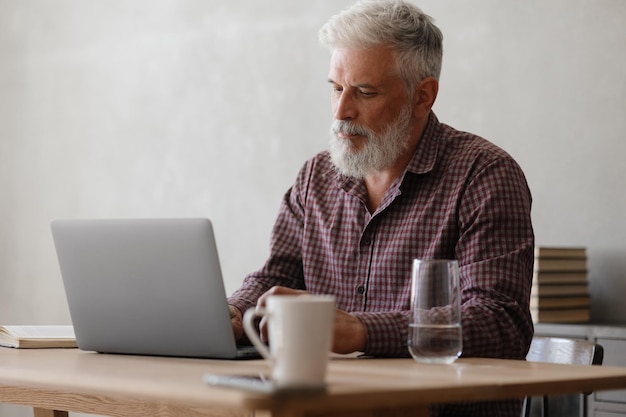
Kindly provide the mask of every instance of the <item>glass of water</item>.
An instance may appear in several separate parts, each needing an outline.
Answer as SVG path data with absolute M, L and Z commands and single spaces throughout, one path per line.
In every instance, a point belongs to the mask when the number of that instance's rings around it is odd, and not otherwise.
M 462 340 L 460 287 L 458 263 L 456 260 L 425 260 L 415 259 L 413 263 L 412 276 L 411 307 L 411 316 L 409 324 L 408 347 L 411 354 L 416 361 L 427 363 L 452 363 L 460 356 L 462 349 Z

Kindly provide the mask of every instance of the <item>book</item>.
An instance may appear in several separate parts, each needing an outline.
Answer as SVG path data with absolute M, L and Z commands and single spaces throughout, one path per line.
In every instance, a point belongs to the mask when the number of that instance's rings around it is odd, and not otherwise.
M 559 309 L 551 310 L 539 309 L 541 310 L 531 309 L 531 315 L 534 322 L 572 323 L 581 323 L 588 322 L 590 318 L 590 308 L 575 308 L 573 309 Z
M 539 284 L 587 284 L 588 280 L 588 276 L 587 272 L 574 271 L 570 272 L 566 271 L 558 271 L 550 272 L 542 271 L 535 271 L 533 275 L 533 282 Z
M 569 259 L 557 258 L 535 258 L 534 271 L 539 272 L 554 272 L 558 271 L 565 272 L 565 271 L 572 272 L 576 271 L 579 272 L 587 272 L 587 258 L 573 258 Z
M 0 327 L 0 346 L 15 348 L 72 348 L 77 347 L 73 326 L 69 325 L 6 325 Z
M 586 283 L 580 284 L 563 285 L 555 284 L 539 284 L 533 283 L 531 290 L 531 295 L 540 297 L 545 296 L 563 296 L 561 297 L 569 296 L 588 295 L 588 286 Z
M 567 258 L 565 259 L 574 258 L 586 258 L 586 247 L 558 247 L 540 246 L 536 246 L 534 252 L 535 258 Z
M 590 298 L 587 294 L 582 296 L 560 297 L 542 297 L 532 296 L 530 300 L 530 308 L 545 310 L 569 308 L 579 308 L 584 307 L 588 308 L 590 305 Z

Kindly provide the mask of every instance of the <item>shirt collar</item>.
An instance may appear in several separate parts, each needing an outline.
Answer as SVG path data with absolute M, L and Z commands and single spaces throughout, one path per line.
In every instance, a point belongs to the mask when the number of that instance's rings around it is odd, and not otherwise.
M 435 164 L 437 156 L 439 143 L 437 139 L 439 136 L 437 134 L 440 124 L 434 112 L 431 110 L 427 124 L 421 137 L 414 154 L 407 167 L 407 172 L 418 174 L 423 174 L 431 171 Z

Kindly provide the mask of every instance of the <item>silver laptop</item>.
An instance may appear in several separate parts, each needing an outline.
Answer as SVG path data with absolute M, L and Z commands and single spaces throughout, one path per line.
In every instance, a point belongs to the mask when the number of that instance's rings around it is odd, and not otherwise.
M 212 225 L 208 219 L 73 219 L 52 221 L 51 227 L 70 312 L 79 349 L 108 353 L 230 359 L 258 357 L 250 346 L 237 347 L 233 333 Z

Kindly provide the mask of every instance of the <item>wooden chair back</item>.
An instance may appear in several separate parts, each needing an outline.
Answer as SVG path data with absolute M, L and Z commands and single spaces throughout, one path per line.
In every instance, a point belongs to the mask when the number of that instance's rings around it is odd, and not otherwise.
M 543 337 L 537 336 L 533 338 L 526 360 L 534 362 L 543 362 L 564 364 L 585 365 L 601 365 L 603 361 L 603 347 L 599 344 L 587 340 L 556 337 Z M 531 396 L 525 399 L 522 416 L 527 417 L 530 415 Z M 548 417 L 548 396 L 542 397 L 542 416 Z
M 534 362 L 544 362 L 566 364 L 589 365 L 601 365 L 603 360 L 603 349 L 601 345 L 587 340 L 555 337 L 541 337 L 537 336 L 533 338 L 526 360 Z

